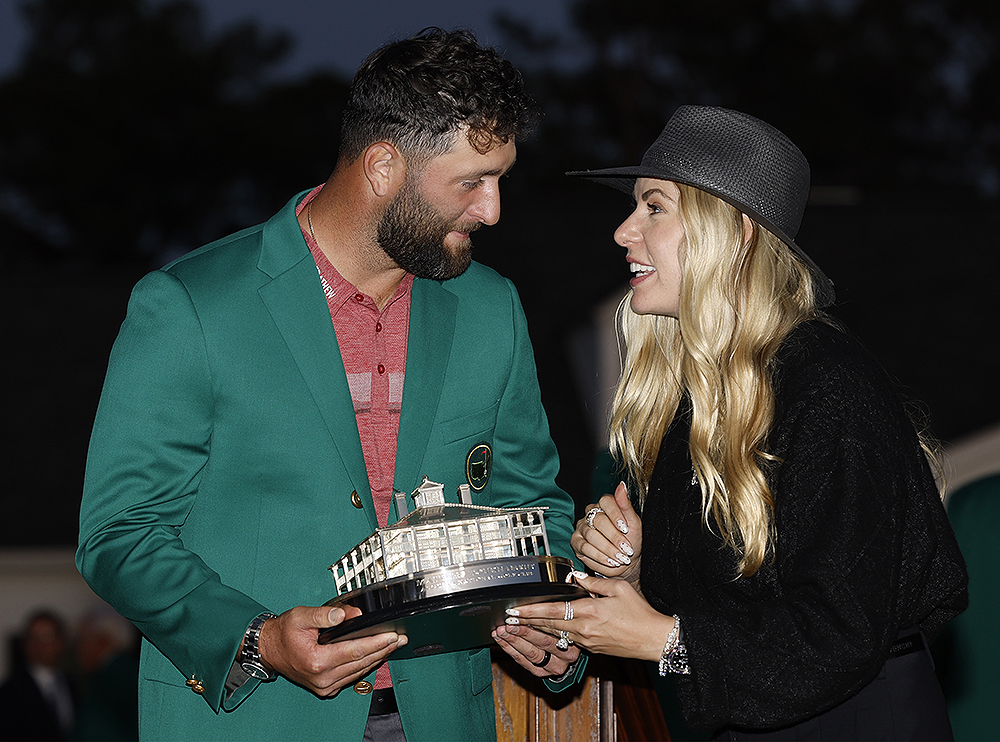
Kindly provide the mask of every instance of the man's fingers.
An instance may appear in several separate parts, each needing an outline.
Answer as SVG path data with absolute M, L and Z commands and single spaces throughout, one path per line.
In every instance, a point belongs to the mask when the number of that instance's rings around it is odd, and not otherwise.
M 571 663 L 579 658 L 579 649 L 572 646 L 565 652 L 558 649 L 554 637 L 526 626 L 501 626 L 494 630 L 493 635 L 499 646 L 519 664 L 537 677 L 556 676 L 563 674 Z
M 387 632 L 365 637 L 345 640 L 340 642 L 334 642 L 326 646 L 333 649 L 332 655 L 343 662 L 367 662 L 377 658 L 383 658 L 399 647 L 404 646 L 407 642 L 407 636 L 391 632 Z
M 318 622 L 317 627 L 320 628 L 335 627 L 347 619 L 346 611 L 341 607 L 335 606 L 333 607 L 325 607 L 318 610 L 315 618 Z M 327 615 L 322 615 L 325 609 Z
M 315 608 L 310 618 L 310 624 L 316 628 L 329 628 L 340 624 L 349 619 L 352 619 L 362 615 L 362 611 L 355 606 L 338 604 L 333 606 L 323 606 Z
M 333 695 L 346 686 L 367 675 L 385 661 L 393 651 L 407 644 L 407 636 L 388 632 L 372 636 L 332 643 L 323 647 L 326 657 L 323 662 L 328 667 L 326 671 L 315 674 L 307 684 L 317 695 L 326 696 Z

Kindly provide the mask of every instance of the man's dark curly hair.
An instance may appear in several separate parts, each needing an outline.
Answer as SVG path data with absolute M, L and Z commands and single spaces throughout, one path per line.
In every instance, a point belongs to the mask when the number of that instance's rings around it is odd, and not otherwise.
M 412 165 L 419 166 L 433 157 L 447 153 L 454 146 L 459 128 L 466 125 L 469 143 L 482 154 L 498 144 L 526 135 L 537 121 L 538 111 L 535 101 L 524 91 L 522 77 L 514 66 L 493 49 L 480 46 L 471 30 L 446 31 L 432 26 L 408 39 L 383 46 L 368 57 L 356 73 L 343 119 L 339 157 L 342 162 L 352 162 L 371 144 L 381 141 L 392 143 Z

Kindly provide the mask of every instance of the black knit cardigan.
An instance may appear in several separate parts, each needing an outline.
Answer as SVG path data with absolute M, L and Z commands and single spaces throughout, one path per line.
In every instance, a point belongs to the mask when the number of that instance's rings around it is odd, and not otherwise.
M 855 340 L 824 322 L 814 321 L 799 326 L 780 347 L 773 373 L 778 408 L 767 449 L 781 460 L 767 472 L 775 503 L 776 546 L 772 555 L 752 578 L 736 578 L 736 556 L 702 520 L 700 490 L 694 478 L 688 447 L 691 408 L 684 402 L 662 441 L 642 515 L 644 539 L 640 579 L 645 596 L 658 611 L 680 615 L 693 674 L 674 677 L 686 721 L 695 729 L 714 729 L 731 725 L 765 730 L 805 720 L 849 698 L 877 676 L 900 629 L 919 626 L 929 640 L 967 605 L 965 567 L 913 427 L 884 371 Z

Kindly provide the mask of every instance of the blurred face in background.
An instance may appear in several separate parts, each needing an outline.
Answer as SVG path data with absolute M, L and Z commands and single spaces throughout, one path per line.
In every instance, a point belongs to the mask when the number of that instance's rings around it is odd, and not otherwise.
M 56 667 L 61 660 L 66 647 L 66 640 L 61 626 L 50 618 L 40 617 L 31 621 L 26 630 L 24 641 L 24 650 L 25 656 L 29 663 L 49 667 Z

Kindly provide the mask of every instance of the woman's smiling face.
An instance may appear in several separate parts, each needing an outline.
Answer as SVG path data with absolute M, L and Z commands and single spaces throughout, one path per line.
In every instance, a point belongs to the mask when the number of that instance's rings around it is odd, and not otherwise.
M 630 284 L 633 290 L 630 307 L 638 314 L 654 314 L 677 317 L 679 309 L 681 278 L 681 258 L 685 236 L 679 210 L 680 189 L 671 181 L 640 177 L 635 184 L 634 195 L 636 206 L 633 212 L 615 231 L 615 241 L 627 249 L 627 260 L 633 275 Z

